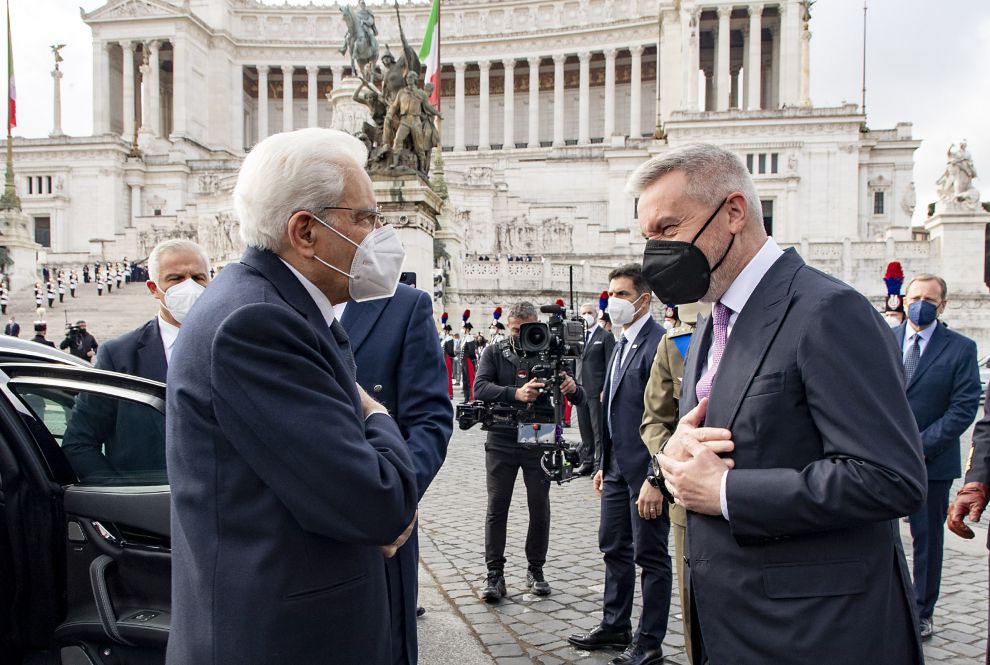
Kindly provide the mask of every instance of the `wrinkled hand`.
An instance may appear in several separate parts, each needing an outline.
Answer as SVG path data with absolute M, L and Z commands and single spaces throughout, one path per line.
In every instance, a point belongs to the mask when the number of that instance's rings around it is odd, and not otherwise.
M 593 488 L 596 493 L 599 497 L 602 495 L 603 473 L 600 469 L 595 474 L 593 478 Z
M 979 482 L 965 483 L 948 509 L 947 525 L 950 531 L 965 539 L 972 539 L 975 534 L 963 521 L 967 514 L 971 522 L 978 522 L 988 502 L 988 495 L 990 488 Z
M 565 395 L 572 394 L 577 391 L 577 385 L 574 379 L 562 371 L 560 375 L 563 379 L 560 385 L 561 393 Z
M 412 534 L 418 519 L 418 509 L 412 520 L 403 533 L 391 544 L 381 547 L 386 558 L 391 558 L 397 553 L 398 549 L 402 547 Z
M 523 402 L 534 402 L 539 396 L 540 390 L 546 385 L 537 379 L 532 379 L 531 381 L 516 389 L 515 396 L 516 401 Z
M 639 515 L 642 519 L 649 520 L 656 519 L 662 516 L 663 503 L 664 499 L 660 490 L 652 485 L 646 480 L 641 487 L 638 498 L 636 503 Z
M 733 468 L 734 462 L 730 459 L 717 456 L 732 451 L 734 447 L 729 429 L 701 427 L 707 410 L 708 399 L 704 398 L 695 408 L 682 418 L 659 458 L 662 472 L 668 488 L 677 503 L 694 512 L 711 515 L 721 515 L 720 497 L 721 477 L 726 470 Z
M 731 442 L 732 435 L 730 431 L 725 429 L 702 426 L 707 412 L 708 398 L 704 398 L 694 409 L 681 418 L 676 429 L 664 447 L 660 457 L 667 457 L 681 462 L 688 461 L 687 446 L 691 441 L 710 445 L 714 442 Z
M 361 401 L 363 415 L 366 419 L 373 413 L 381 413 L 386 414 L 388 413 L 387 409 L 367 394 L 367 393 L 360 384 L 355 384 Z

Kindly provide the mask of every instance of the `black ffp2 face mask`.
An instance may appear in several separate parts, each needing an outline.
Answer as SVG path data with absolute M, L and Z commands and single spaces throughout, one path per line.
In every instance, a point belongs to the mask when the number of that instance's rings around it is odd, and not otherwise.
M 714 266 L 709 266 L 707 256 L 694 244 L 712 222 L 725 204 L 727 198 L 723 200 L 690 242 L 663 240 L 647 240 L 643 262 L 643 275 L 651 289 L 664 304 L 683 304 L 696 302 L 706 295 L 709 289 L 712 273 L 719 268 L 731 249 L 735 236 L 734 234 L 726 250 Z

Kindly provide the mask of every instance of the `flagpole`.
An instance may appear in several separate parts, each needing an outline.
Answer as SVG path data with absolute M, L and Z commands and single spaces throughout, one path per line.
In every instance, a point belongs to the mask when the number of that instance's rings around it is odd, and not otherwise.
M 0 199 L 0 209 L 20 209 L 20 204 L 14 183 L 12 135 L 11 96 L 11 81 L 13 69 L 12 58 L 12 43 L 9 6 L 9 0 L 6 1 L 8 61 L 7 84 L 8 101 L 7 108 L 7 133 L 6 168 L 4 192 Z

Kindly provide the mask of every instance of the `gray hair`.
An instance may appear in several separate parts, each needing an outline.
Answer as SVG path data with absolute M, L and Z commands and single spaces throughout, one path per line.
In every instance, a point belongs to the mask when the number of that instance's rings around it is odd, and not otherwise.
M 187 239 L 179 238 L 162 241 L 158 243 L 151 251 L 148 258 L 148 271 L 150 281 L 157 283 L 160 275 L 160 263 L 162 258 L 165 254 L 181 252 L 188 252 L 198 255 L 204 264 L 208 273 L 210 269 L 210 261 L 203 247 L 193 241 Z
M 593 309 L 594 311 L 598 311 L 598 303 L 589 301 L 583 303 L 579 306 L 579 310 L 587 307 Z
M 751 218 L 762 222 L 762 205 L 749 172 L 736 154 L 715 145 L 700 143 L 694 143 L 678 147 L 650 159 L 635 170 L 627 181 L 626 192 L 638 196 L 646 189 L 664 176 L 675 171 L 683 172 L 687 178 L 686 197 L 713 208 L 731 193 L 737 191 L 744 195 Z
M 362 170 L 367 158 L 367 150 L 359 139 L 340 131 L 321 127 L 274 134 L 255 145 L 242 164 L 233 194 L 234 206 L 240 225 L 240 234 L 245 245 L 277 252 L 282 248 L 286 236 L 289 218 L 297 211 L 303 210 L 315 213 L 330 206 L 338 205 L 344 194 L 348 169 Z
M 521 301 L 511 306 L 508 313 L 508 318 L 523 319 L 538 319 L 538 312 L 535 306 L 530 301 Z

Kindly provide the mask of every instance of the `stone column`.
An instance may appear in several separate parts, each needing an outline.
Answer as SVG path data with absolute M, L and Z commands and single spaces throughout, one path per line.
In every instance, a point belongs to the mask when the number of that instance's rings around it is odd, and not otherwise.
M 307 127 L 318 127 L 318 108 L 317 104 L 318 96 L 318 83 L 317 76 L 318 78 L 319 67 L 315 65 L 306 66 L 307 76 Z
M 503 95 L 504 105 L 503 144 L 503 149 L 509 150 L 515 148 L 514 129 L 514 85 L 515 75 L 514 73 L 515 59 L 506 59 L 502 61 L 504 72 L 504 91 Z
M 730 91 L 729 108 L 734 109 L 740 108 L 739 91 L 739 69 L 731 70 L 730 77 Z
M 642 113 L 641 110 L 641 103 L 642 83 L 641 78 L 643 45 L 635 46 L 630 49 L 631 57 L 631 84 L 630 107 L 630 129 L 629 136 L 632 138 L 638 138 L 642 135 L 641 124 Z
M 178 136 L 185 136 L 187 131 L 187 118 L 189 105 L 188 94 L 188 55 L 186 45 L 186 38 L 184 34 L 178 34 L 171 42 L 173 50 L 173 70 L 172 85 L 173 89 L 172 102 L 172 134 Z
M 93 129 L 94 135 L 108 134 L 110 124 L 109 101 L 109 49 L 112 43 L 97 41 L 93 42 Z
M 794 0 L 788 0 L 781 5 L 780 51 L 779 58 L 776 62 L 779 69 L 779 104 L 784 105 L 796 105 L 799 100 L 800 57 L 801 19 L 802 7 Z
M 772 39 L 771 46 L 771 57 L 769 65 L 769 76 L 767 80 L 768 96 L 768 102 L 764 108 L 773 109 L 779 108 L 781 104 L 781 96 L 782 64 L 781 39 L 782 32 L 780 26 L 775 26 L 771 32 Z
M 582 145 L 590 144 L 590 66 L 591 52 L 583 52 L 578 54 L 580 66 L 579 109 L 579 120 L 578 143 Z
M 245 147 L 244 124 L 244 89 L 243 66 L 237 62 L 231 62 L 231 91 L 232 95 L 231 122 L 231 147 L 237 152 L 242 151 Z
M 150 132 L 149 123 L 149 117 L 150 113 L 149 104 L 150 100 L 149 83 L 150 64 L 146 64 L 142 63 L 139 68 L 140 76 L 138 80 L 138 86 L 140 105 L 140 120 L 139 131 L 142 135 L 146 135 Z
M 478 150 L 490 150 L 490 82 L 489 77 L 490 65 L 490 61 L 481 61 L 478 63 L 480 76 L 479 79 L 479 121 Z
M 715 111 L 715 80 L 714 75 L 711 69 L 705 69 L 703 73 L 705 78 L 705 111 Z
M 258 77 L 258 109 L 257 118 L 258 122 L 257 143 L 263 140 L 268 136 L 269 126 L 268 74 L 269 68 L 267 65 L 257 65 Z
M 616 75 L 615 67 L 617 50 L 613 48 L 609 48 L 604 51 L 606 61 L 605 76 L 604 125 L 604 139 L 607 144 L 610 138 L 615 134 L 615 97 Z
M 463 151 L 466 149 L 465 140 L 465 79 L 466 63 L 462 62 L 454 62 L 455 74 L 455 106 L 454 151 Z
M 536 148 L 540 147 L 539 131 L 539 112 L 540 90 L 539 71 L 541 60 L 539 57 L 528 57 L 529 75 L 529 112 L 528 143 L 528 148 Z
M 554 126 L 553 147 L 565 146 L 564 125 L 564 67 L 567 55 L 562 54 L 557 54 L 553 56 L 554 66 Z
M 804 20 L 801 35 L 800 79 L 799 98 L 799 105 L 806 107 L 811 107 L 810 92 L 810 41 L 812 34 L 808 28 L 808 22 Z
M 161 99 L 160 76 L 160 41 L 153 40 L 148 43 L 149 53 L 149 75 L 147 81 L 146 89 L 149 99 L 147 125 L 152 135 L 156 137 L 161 136 Z
M 54 138 L 64 136 L 61 125 L 61 107 L 60 84 L 63 75 L 57 66 L 51 73 L 53 80 L 53 127 L 49 137 Z
M 134 43 L 130 41 L 122 41 L 120 44 L 122 51 L 123 62 L 122 108 L 123 127 L 122 136 L 126 141 L 132 141 L 135 127 L 135 80 L 134 57 Z
M 688 93 L 690 102 L 690 109 L 694 111 L 700 110 L 699 103 L 699 84 L 698 75 L 700 68 L 700 11 L 695 11 L 693 18 L 694 27 L 690 39 L 690 55 L 689 62 L 690 72 Z
M 760 110 L 762 101 L 761 90 L 762 48 L 762 19 L 763 5 L 755 4 L 749 6 L 749 40 L 747 46 L 748 59 L 746 64 L 748 106 L 748 110 Z
M 294 66 L 281 66 L 283 77 L 283 132 L 289 132 L 293 130 L 293 78 Z
M 722 111 L 728 110 L 730 98 L 730 23 L 731 7 L 723 6 L 717 9 L 718 17 L 717 49 L 716 54 L 716 101 L 715 110 Z

